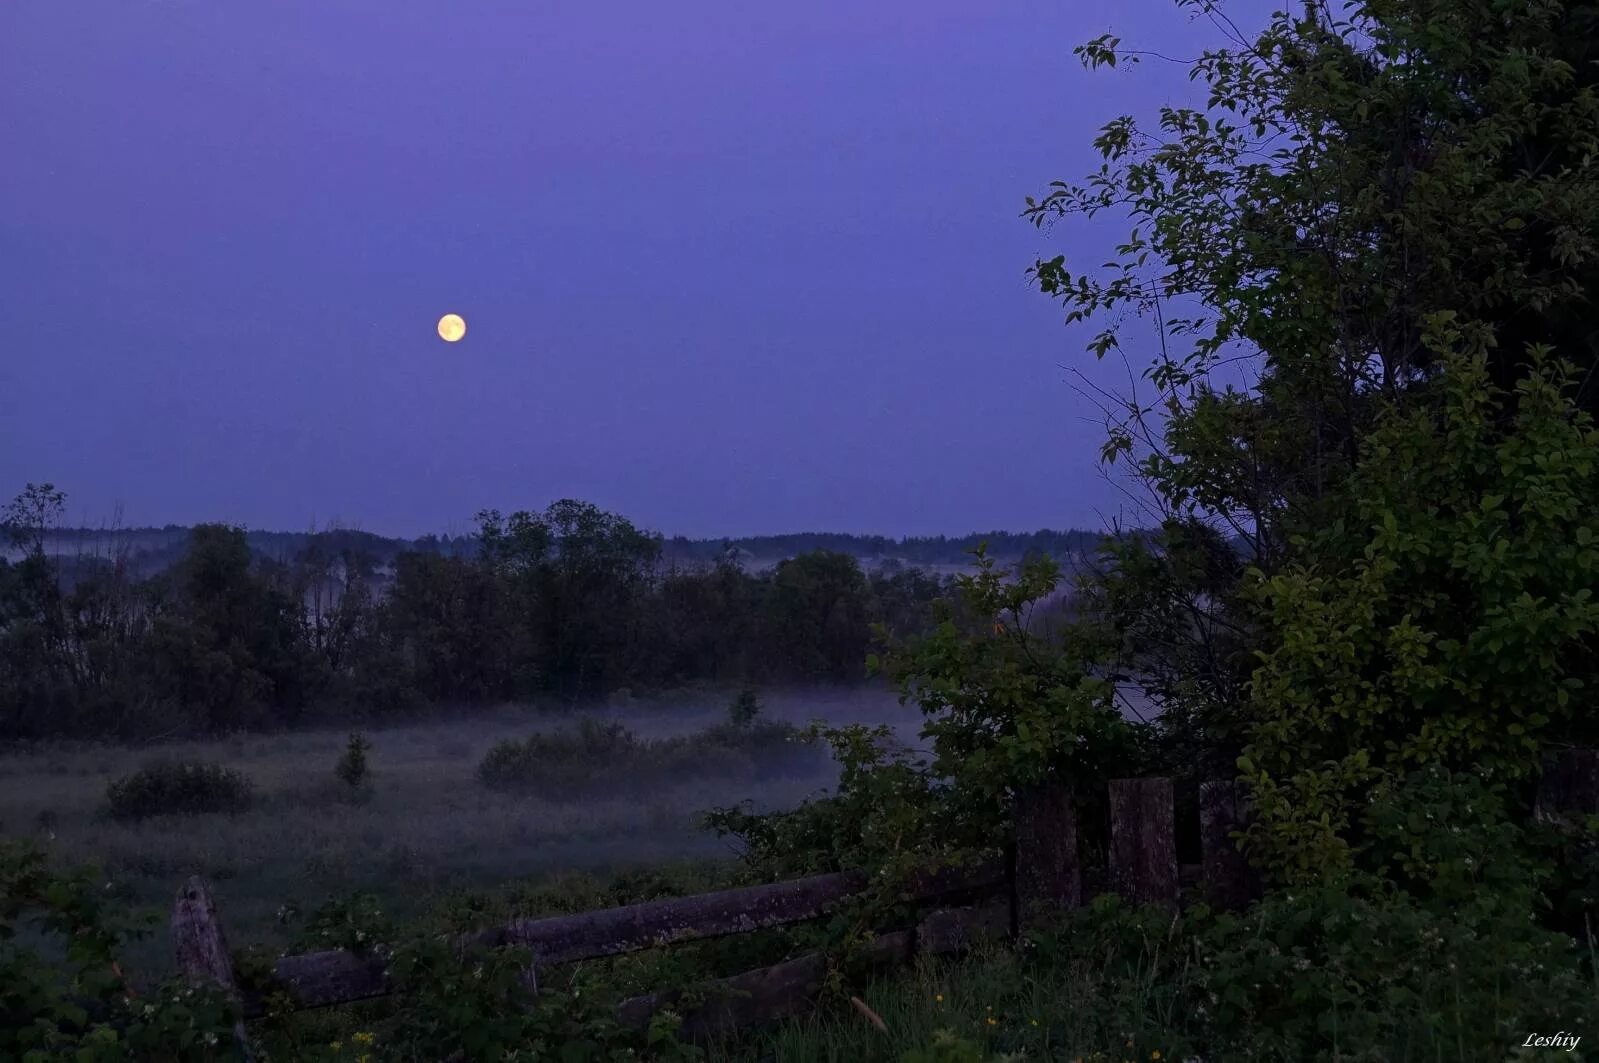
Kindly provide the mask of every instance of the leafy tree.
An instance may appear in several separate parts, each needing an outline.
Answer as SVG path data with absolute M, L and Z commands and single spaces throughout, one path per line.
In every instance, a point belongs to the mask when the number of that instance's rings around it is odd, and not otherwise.
M 1562 341 L 1553 320 L 1589 299 L 1599 208 L 1592 156 L 1598 143 L 1592 63 L 1573 64 L 1573 41 L 1588 40 L 1594 5 L 1548 3 L 1510 9 L 1487 0 L 1386 0 L 1352 5 L 1336 16 L 1312 3 L 1299 18 L 1280 12 L 1260 38 L 1204 54 L 1192 71 L 1211 91 L 1206 111 L 1162 108 L 1157 134 L 1124 117 L 1109 123 L 1096 141 L 1107 165 L 1081 186 L 1061 182 L 1027 211 L 1035 222 L 1125 210 L 1135 227 L 1105 276 L 1073 273 L 1062 256 L 1036 264 L 1035 277 L 1078 321 L 1121 307 L 1160 313 L 1161 349 L 1147 375 L 1155 394 L 1129 406 L 1111 449 L 1123 453 L 1143 438 L 1142 415 L 1177 403 L 1164 449 L 1149 455 L 1146 467 L 1172 503 L 1230 517 L 1270 555 L 1286 504 L 1320 497 L 1348 471 L 1380 400 L 1397 401 L 1439 367 L 1439 354 L 1425 340 L 1435 314 L 1455 313 L 1463 344 L 1490 351 L 1490 378 L 1503 388 L 1518 378 L 1528 343 Z M 1240 346 L 1258 355 L 1259 383 L 1248 393 L 1217 391 L 1206 380 Z M 1106 36 L 1078 50 L 1089 65 L 1115 64 L 1120 41 Z M 1585 369 L 1595 349 L 1591 337 L 1558 350 Z M 1114 326 L 1093 341 L 1101 355 L 1122 343 Z M 1213 10 L 1207 0 L 1182 0 L 1181 6 Z
M 293 560 L 290 579 L 292 591 L 306 605 L 305 632 L 313 652 L 332 677 L 347 673 L 354 662 L 367 648 L 362 644 L 373 636 L 376 600 L 373 590 L 374 565 L 372 556 L 359 546 L 339 546 L 334 533 L 324 532 L 310 536 Z
M 505 594 L 490 570 L 473 560 L 428 553 L 406 553 L 397 558 L 395 579 L 382 610 L 383 637 L 408 683 L 426 699 L 480 701 L 505 696 L 509 688 L 510 651 Z
M 1371 786 L 1422 765 L 1467 768 L 1497 782 L 1520 785 L 1539 770 L 1539 754 L 1552 745 L 1591 743 L 1599 736 L 1583 701 L 1599 682 L 1599 518 L 1590 505 L 1599 492 L 1599 429 L 1575 406 L 1567 368 L 1539 363 L 1510 397 L 1491 384 L 1485 358 L 1452 365 L 1440 382 L 1442 410 L 1390 414 L 1369 439 L 1349 485 L 1350 517 L 1320 532 L 1308 552 L 1317 562 L 1293 564 L 1256 589 L 1272 646 L 1254 679 L 1252 740 L 1241 766 L 1254 785 L 1259 816 L 1255 838 L 1290 879 L 1313 877 L 1348 861 L 1349 829 Z
M 249 726 L 270 717 L 291 721 L 306 707 L 306 660 L 301 639 L 301 608 L 293 595 L 256 574 L 243 529 L 223 525 L 199 525 L 192 531 L 189 551 L 180 565 L 153 588 L 147 665 L 153 687 L 207 729 Z
M 901 635 L 925 628 L 945 584 L 911 569 L 866 580 L 850 556 L 802 555 L 778 570 L 748 573 L 732 548 L 703 565 L 659 568 L 661 541 L 619 516 L 567 499 L 539 513 L 483 511 L 477 537 L 390 554 L 376 537 L 340 530 L 268 535 L 220 525 L 201 525 L 162 551 L 154 577 L 138 579 L 141 556 L 80 555 L 66 579 L 55 556 L 33 551 L 14 563 L 0 560 L 0 732 L 10 736 L 113 734 L 142 737 L 395 713 L 424 707 L 543 696 L 586 697 L 626 688 L 662 689 L 699 682 L 856 679 L 874 621 Z M 18 500 L 16 527 L 35 528 L 50 510 L 37 491 Z M 377 562 L 392 560 L 392 581 Z
M 757 613 L 764 581 L 747 574 L 726 554 L 707 568 L 672 568 L 661 576 L 653 597 L 653 610 L 642 638 L 644 657 L 651 662 L 649 675 L 658 682 L 677 683 L 697 679 L 721 680 L 749 674 L 754 660 L 760 656 L 754 646 Z
M 1162 526 L 1147 548 L 1113 549 L 1085 591 L 1084 650 L 1126 671 L 1168 710 L 1171 737 L 1220 761 L 1249 744 L 1245 769 L 1268 808 L 1255 848 L 1285 874 L 1310 877 L 1341 864 L 1358 830 L 1348 802 L 1375 778 L 1417 763 L 1474 764 L 1509 781 L 1535 772 L 1540 748 L 1575 735 L 1564 707 L 1584 679 L 1572 656 L 1588 639 L 1586 572 L 1550 517 L 1585 491 L 1587 428 L 1561 402 L 1593 408 L 1599 352 L 1588 311 L 1599 276 L 1599 115 L 1593 2 L 1509 5 L 1488 0 L 1381 0 L 1279 13 L 1256 39 L 1245 38 L 1209 0 L 1182 0 L 1233 38 L 1190 66 L 1209 94 L 1204 109 L 1163 108 L 1153 128 L 1124 116 L 1105 125 L 1095 143 L 1106 164 L 1082 183 L 1057 182 L 1025 212 L 1038 225 L 1121 213 L 1132 230 L 1104 270 L 1075 270 L 1063 255 L 1035 262 L 1033 277 L 1073 320 L 1106 323 L 1089 346 L 1099 358 L 1124 349 L 1126 310 L 1154 320 L 1153 354 L 1138 389 L 1108 404 L 1107 461 L 1132 460 Z M 1090 67 L 1144 58 L 1107 35 L 1078 50 Z M 1542 350 L 1575 367 L 1562 376 Z M 1217 547 L 1236 538 L 1242 559 Z
M 1049 558 L 1038 558 L 1007 574 L 979 550 L 974 573 L 957 577 L 957 598 L 939 604 L 939 623 L 913 638 L 893 639 L 879 629 L 888 645 L 884 656 L 869 658 L 869 668 L 888 674 L 905 701 L 916 701 L 925 716 L 922 735 L 932 756 L 924 758 L 904 749 L 887 729 L 858 726 L 819 729 L 814 733 L 829 743 L 842 772 L 835 793 L 786 812 L 758 816 L 745 809 L 718 809 L 707 818 L 712 829 L 743 839 L 751 865 L 760 876 L 864 866 L 883 872 L 874 882 L 891 892 L 904 876 L 941 860 L 956 861 L 998 850 L 1009 837 L 1014 803 L 1023 792 L 1054 783 L 1069 788 L 1091 824 L 1107 778 L 1148 771 L 1153 759 L 1148 726 L 1125 719 L 1115 706 L 1111 684 L 1091 672 L 1090 663 L 1063 644 L 1031 634 L 1025 621 L 1029 609 L 1056 589 L 1060 570 Z
M 591 695 L 606 688 L 626 649 L 637 645 L 643 625 L 631 606 L 650 581 L 660 554 L 660 538 L 640 531 L 626 519 L 576 500 L 559 500 L 537 515 L 521 510 L 505 518 L 492 509 L 478 514 L 484 559 L 497 573 L 511 578 L 518 588 L 517 613 L 527 622 L 539 648 L 545 685 L 567 696 Z
M 58 526 L 65 509 L 65 493 L 50 483 L 37 484 L 30 482 L 6 507 L 0 521 L 13 545 L 28 557 L 44 557 L 46 536 Z
M 934 621 L 933 604 L 946 596 L 951 589 L 947 580 L 919 569 L 899 567 L 891 570 L 880 569 L 870 577 L 870 613 L 874 623 L 882 625 L 887 632 L 899 637 L 908 637 L 925 631 Z
M 861 675 L 869 638 L 868 585 L 856 559 L 850 555 L 819 549 L 782 562 L 776 567 L 763 606 L 763 648 L 786 674 L 808 679 L 849 679 Z

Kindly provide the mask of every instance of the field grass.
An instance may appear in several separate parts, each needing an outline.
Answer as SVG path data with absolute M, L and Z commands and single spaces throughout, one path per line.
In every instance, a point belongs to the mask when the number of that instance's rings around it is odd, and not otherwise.
M 732 856 L 724 844 L 699 828 L 698 813 L 709 807 L 751 799 L 765 807 L 787 806 L 832 783 L 835 769 L 822 752 L 797 746 L 792 762 L 776 773 L 719 757 L 717 770 L 664 778 L 623 795 L 588 786 L 580 801 L 488 790 L 476 776 L 481 757 L 497 742 L 574 724 L 574 715 L 512 706 L 470 717 L 365 731 L 371 742 L 371 794 L 359 801 L 332 775 L 349 733 L 343 729 L 239 737 L 134 749 L 111 746 L 47 747 L 0 756 L 0 831 L 40 837 L 61 861 L 99 866 L 111 892 L 163 911 L 186 876 L 199 873 L 212 883 L 231 944 L 276 947 L 292 934 L 277 917 L 283 905 L 309 911 L 326 898 L 365 889 L 377 893 L 397 919 L 424 912 L 451 894 L 584 871 L 602 872 Z M 125 824 L 104 814 L 106 785 L 157 756 L 214 762 L 249 775 L 255 785 L 255 803 L 238 815 L 162 816 Z M 768 695 L 765 718 L 801 722 L 811 718 L 910 724 L 911 716 L 887 691 L 823 691 Z M 692 733 L 726 720 L 727 693 L 715 692 L 692 699 L 590 707 L 594 718 L 620 721 L 644 739 Z M 158 933 L 131 956 L 140 974 L 169 970 L 166 935 Z
M 716 1061 L 774 1060 L 813 1063 L 866 1063 L 898 1061 L 908 1052 L 929 1047 L 944 1030 L 973 1043 L 987 1054 L 1018 1053 L 1029 1060 L 1180 1061 L 1185 1057 L 1179 1034 L 1184 1017 L 1172 1012 L 1170 995 L 1155 985 L 1121 984 L 1111 988 L 1088 966 L 1052 963 L 996 945 L 956 960 L 920 959 L 912 968 L 882 974 L 861 991 L 861 999 L 883 1023 L 883 1030 L 849 1002 L 839 1000 L 803 1016 L 713 1048 L 709 1057 Z

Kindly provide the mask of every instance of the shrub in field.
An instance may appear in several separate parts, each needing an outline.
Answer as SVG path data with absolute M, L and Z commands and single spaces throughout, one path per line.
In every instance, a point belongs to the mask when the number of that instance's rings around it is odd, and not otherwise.
M 494 789 L 555 794 L 569 787 L 586 785 L 598 781 L 595 776 L 634 758 L 640 746 L 636 736 L 620 724 L 603 724 L 585 717 L 576 729 L 534 734 L 523 740 L 507 739 L 496 743 L 485 756 L 478 769 L 479 780 Z
M 178 814 L 239 813 L 250 806 L 254 786 L 245 774 L 216 765 L 201 762 L 157 761 L 110 783 L 106 793 L 108 814 L 118 820 L 137 820 L 159 815 Z
M 515 739 L 503 739 L 490 748 L 480 763 L 477 772 L 479 780 L 491 789 L 508 790 L 528 788 L 536 770 L 534 759 L 528 752 L 526 742 Z
M 359 733 L 352 733 L 349 737 L 347 745 L 335 768 L 335 774 L 338 779 L 352 789 L 359 789 L 370 782 L 370 767 L 367 755 L 371 747 L 369 742 Z
M 503 740 L 492 747 L 479 766 L 479 780 L 492 789 L 538 794 L 554 798 L 583 795 L 594 791 L 656 787 L 672 782 L 706 776 L 734 777 L 773 772 L 794 761 L 792 743 L 799 733 L 789 725 L 775 722 L 725 723 L 691 735 L 644 741 L 618 723 L 604 724 L 585 717 L 575 729 L 535 734 L 523 740 Z
M 691 765 L 694 757 L 721 750 L 748 760 L 763 776 L 782 773 L 787 770 L 806 770 L 817 761 L 803 755 L 804 748 L 812 743 L 809 733 L 785 722 L 757 719 L 744 724 L 722 724 L 690 736 L 667 740 L 666 747 L 678 749 L 680 758 Z M 816 759 L 826 756 L 818 749 Z

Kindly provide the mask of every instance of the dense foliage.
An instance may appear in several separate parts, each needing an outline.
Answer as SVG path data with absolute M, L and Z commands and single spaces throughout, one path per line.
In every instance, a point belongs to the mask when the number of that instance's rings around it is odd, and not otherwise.
M 252 553 L 243 529 L 208 524 L 193 529 L 186 552 L 174 566 L 148 579 L 134 579 L 124 564 L 78 559 L 68 570 L 44 549 L 45 533 L 65 504 L 54 487 L 31 485 L 10 507 L 6 523 L 22 558 L 13 564 L 0 560 L 0 737 L 111 735 L 138 737 L 289 725 L 511 699 L 583 699 L 623 690 L 666 689 L 694 682 L 842 682 L 862 680 L 874 622 L 902 632 L 925 627 L 945 581 L 915 569 L 865 573 L 852 555 L 814 550 L 750 574 L 729 555 L 695 567 L 662 565 L 660 539 L 586 503 L 559 501 L 541 514 L 484 512 L 470 552 L 400 552 L 386 576 L 338 531 L 309 537 L 300 552 L 284 563 Z
M 246 775 L 219 765 L 192 761 L 156 760 L 128 775 L 110 782 L 106 791 L 106 811 L 114 819 L 137 820 L 160 815 L 186 815 L 242 812 L 250 806 L 254 786 Z
M 1007 842 L 1013 804 L 1019 795 L 1053 780 L 1067 780 L 1074 797 L 1085 809 L 1103 807 L 1103 779 L 1148 772 L 1157 765 L 1150 726 L 1125 718 L 1116 703 L 1113 683 L 1093 673 L 1090 662 L 1030 618 L 1034 609 L 1056 591 L 1060 569 L 1046 557 L 1025 564 L 1009 577 L 979 551 L 974 572 L 956 578 L 956 595 L 937 604 L 938 624 L 919 636 L 889 643 L 887 655 L 869 662 L 896 682 L 903 700 L 916 702 L 927 718 L 922 730 L 927 756 L 898 747 L 885 727 L 818 727 L 815 735 L 829 743 L 842 771 L 837 791 L 785 812 L 753 816 L 745 809 L 720 809 L 709 816 L 710 826 L 742 840 L 751 864 L 763 875 L 866 865 L 886 869 L 885 885 L 929 865 L 993 853 Z
M 90 1063 L 132 1061 L 209 1061 L 240 1058 L 232 1031 L 234 1012 L 218 992 L 171 984 L 143 993 L 132 986 L 117 962 L 129 937 L 149 931 L 147 926 L 129 919 L 89 874 L 54 871 L 37 849 L 0 839 L 0 1057 L 35 1063 L 69 1058 Z
M 1242 774 L 1256 811 L 1246 850 L 1274 888 L 1243 923 L 1220 922 L 1193 942 L 1198 973 L 1164 968 L 1152 983 L 1169 995 L 1195 984 L 1218 997 L 1186 1001 L 1211 1015 L 1187 1044 L 1230 1058 L 1391 1058 L 1449 1049 L 1465 1058 L 1506 1053 L 1520 1024 L 1591 1021 L 1591 960 L 1561 932 L 1593 924 L 1593 879 L 1564 869 L 1591 860 L 1592 836 L 1576 829 L 1546 849 L 1532 826 L 1531 795 L 1546 753 L 1593 741 L 1594 528 L 1599 353 L 1588 309 L 1599 292 L 1599 6 L 1587 1 L 1385 0 L 1283 12 L 1251 40 L 1208 0 L 1181 0 L 1232 40 L 1190 66 L 1210 95 L 1204 110 L 1164 108 L 1154 130 L 1117 118 L 1096 141 L 1106 164 L 1082 184 L 1058 182 L 1026 211 L 1040 225 L 1111 213 L 1129 217 L 1133 232 L 1101 271 L 1076 271 L 1063 256 L 1037 261 L 1032 275 L 1074 321 L 1107 324 L 1090 345 L 1099 358 L 1127 349 L 1129 320 L 1152 319 L 1151 364 L 1133 393 L 1111 399 L 1105 460 L 1126 464 L 1145 489 L 1157 532 L 1107 541 L 1095 568 L 1079 578 L 1070 622 L 1040 637 L 1015 615 L 1049 590 L 1023 573 L 1005 596 L 967 579 L 962 616 L 894 646 L 885 661 L 928 714 L 929 764 L 893 751 L 883 735 L 835 732 L 846 770 L 838 794 L 777 817 L 718 812 L 714 824 L 745 839 L 756 868 L 862 860 L 903 867 L 905 853 L 1003 841 L 1014 826 L 1006 809 L 1031 786 L 1052 780 L 1085 796 L 1115 774 L 1174 773 L 1181 783 Z M 1113 711 L 1115 691 L 1128 686 L 1159 712 L 1152 727 L 1128 723 Z M 1079 49 L 1091 67 L 1143 58 L 1108 35 Z M 1083 857 L 1092 864 L 1096 813 L 1088 802 Z M 1420 789 L 1403 783 L 1418 768 L 1438 769 Z M 953 1041 L 927 1058 L 961 1058 Z M 1497 956 L 1515 956 L 1513 986 Z
M 332 903 L 313 915 L 306 928 L 316 941 L 362 952 L 380 948 L 388 959 L 394 988 L 406 1005 L 386 1018 L 342 1016 L 330 1030 L 313 1033 L 284 1019 L 258 957 L 246 952 L 238 957 L 239 978 L 265 991 L 270 1013 L 252 1036 L 253 1058 L 306 1060 L 455 1059 L 536 1060 L 555 1058 L 581 1063 L 644 1058 L 662 1060 L 694 1058 L 696 1053 L 673 1037 L 674 1015 L 667 1012 L 645 1029 L 622 1028 L 604 1003 L 586 998 L 582 981 L 557 991 L 536 993 L 523 977 L 529 956 L 517 949 L 459 950 L 435 934 L 400 935 L 371 905 Z M 108 896 L 91 875 L 57 871 L 32 847 L 0 841 L 0 1056 L 25 1063 L 70 1060 L 92 1063 L 242 1060 L 237 1005 L 213 988 L 166 981 L 153 987 L 134 986 L 118 960 L 129 940 L 149 929 Z
M 1513 401 L 1491 385 L 1481 359 L 1451 364 L 1440 409 L 1387 416 L 1366 442 L 1349 486 L 1350 514 L 1306 543 L 1317 562 L 1295 561 L 1257 588 L 1268 645 L 1254 678 L 1251 741 L 1240 766 L 1252 784 L 1258 811 L 1255 846 L 1287 879 L 1310 880 L 1347 862 L 1351 825 L 1370 787 L 1420 764 L 1441 764 L 1522 789 L 1540 770 L 1539 754 L 1553 745 L 1592 744 L 1599 735 L 1585 701 L 1599 682 L 1599 602 L 1599 540 L 1592 500 L 1599 495 L 1599 436 L 1588 415 L 1575 409 L 1557 367 L 1539 365 L 1520 381 Z
M 1163 526 L 1151 543 L 1115 548 L 1084 590 L 1083 652 L 1136 682 L 1164 709 L 1164 742 L 1206 774 L 1240 762 L 1262 812 L 1251 850 L 1282 878 L 1310 881 L 1342 869 L 1360 838 L 1355 797 L 1421 763 L 1468 769 L 1509 785 L 1537 776 L 1543 751 L 1593 739 L 1586 711 L 1594 642 L 1587 500 L 1592 497 L 1596 346 L 1590 311 L 1599 283 L 1599 80 L 1591 1 L 1393 0 L 1281 11 L 1251 40 L 1205 0 L 1183 0 L 1231 39 L 1189 67 L 1209 94 L 1204 109 L 1163 108 L 1153 128 L 1126 116 L 1106 125 L 1096 143 L 1106 164 L 1082 183 L 1058 182 L 1026 212 L 1040 226 L 1115 213 L 1131 220 L 1132 232 L 1103 270 L 1073 270 L 1064 255 L 1035 263 L 1034 278 L 1077 321 L 1106 324 L 1090 347 L 1101 358 L 1129 348 L 1128 321 L 1152 320 L 1150 364 L 1139 387 L 1108 407 L 1107 460 L 1129 460 Z M 1078 50 L 1091 67 L 1138 62 L 1144 55 L 1107 35 Z M 1247 545 L 1241 558 L 1218 546 L 1236 535 Z
M 1170 912 L 1132 909 L 1109 894 L 1050 926 L 1030 932 L 1020 949 L 984 952 L 950 966 L 926 964 L 911 975 L 887 978 L 859 990 L 888 1030 L 875 1030 L 845 1009 L 753 1039 L 741 1058 L 842 1059 L 867 1061 L 1130 1060 L 1370 1060 L 1514 1058 L 1531 1031 L 1588 1031 L 1599 1018 L 1595 979 L 1576 940 L 1540 925 L 1539 884 L 1553 869 L 1529 856 L 1531 841 L 1479 779 L 1435 770 L 1419 772 L 1378 795 L 1363 814 L 1362 870 L 1270 896 L 1244 913 L 1218 913 L 1195 904 L 1175 920 Z

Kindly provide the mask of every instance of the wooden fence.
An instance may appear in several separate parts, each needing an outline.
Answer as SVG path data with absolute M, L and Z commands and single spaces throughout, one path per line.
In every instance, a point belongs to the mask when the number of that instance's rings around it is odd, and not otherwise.
M 1043 788 L 1018 801 L 1015 843 L 1007 860 L 927 874 L 909 884 L 899 899 L 915 905 L 916 917 L 910 926 L 886 929 L 867 942 L 863 959 L 885 965 L 962 950 L 979 941 L 1008 939 L 1081 905 L 1085 891 L 1079 855 L 1077 814 L 1064 788 Z M 550 967 L 658 947 L 797 924 L 824 916 L 868 887 L 866 871 L 846 871 L 763 885 L 539 919 L 520 919 L 461 937 L 459 945 L 520 946 L 532 953 L 531 980 Z M 1165 777 L 1110 781 L 1107 887 L 1133 902 L 1177 909 L 1186 886 L 1217 908 L 1241 908 L 1258 893 L 1258 881 L 1232 837 L 1249 815 L 1240 784 L 1222 781 L 1200 784 L 1198 795 L 1198 864 L 1179 867 L 1173 782 Z M 693 987 L 693 1006 L 684 1013 L 683 1035 L 692 1038 L 796 1014 L 814 1001 L 827 971 L 826 958 L 817 953 Z M 385 960 L 376 955 L 333 950 L 284 956 L 275 963 L 275 984 L 298 1009 L 324 1007 L 380 997 L 391 992 Z M 190 980 L 216 982 L 238 1002 L 247 1018 L 261 1015 L 265 1003 L 259 996 L 239 989 L 212 893 L 203 881 L 192 877 L 178 892 L 171 925 L 179 968 Z M 1539 799 L 1540 815 L 1566 811 L 1599 813 L 1599 751 L 1574 751 L 1558 756 L 1545 776 Z M 683 986 L 625 1000 L 617 1010 L 621 1022 L 642 1028 L 658 1010 L 686 996 Z

